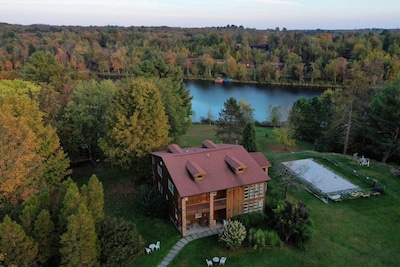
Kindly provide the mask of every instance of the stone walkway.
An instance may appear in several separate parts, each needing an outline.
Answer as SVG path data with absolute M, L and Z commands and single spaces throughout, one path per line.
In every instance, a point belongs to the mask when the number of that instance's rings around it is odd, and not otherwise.
M 171 261 L 179 252 L 186 244 L 194 240 L 205 237 L 213 235 L 216 235 L 222 232 L 222 228 L 218 228 L 216 229 L 210 229 L 204 232 L 192 234 L 192 235 L 184 237 L 177 242 L 164 259 L 158 267 L 166 267 Z

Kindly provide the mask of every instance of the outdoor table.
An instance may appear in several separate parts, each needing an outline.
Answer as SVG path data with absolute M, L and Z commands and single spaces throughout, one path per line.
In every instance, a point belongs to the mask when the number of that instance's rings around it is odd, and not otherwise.
M 219 257 L 213 257 L 212 261 L 215 263 L 218 263 L 219 261 Z

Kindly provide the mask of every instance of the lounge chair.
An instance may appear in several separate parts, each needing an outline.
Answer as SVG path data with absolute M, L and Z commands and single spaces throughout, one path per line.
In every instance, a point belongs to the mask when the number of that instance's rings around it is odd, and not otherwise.
M 159 250 L 160 248 L 160 241 L 157 241 L 155 247 L 156 250 Z
M 225 263 L 227 259 L 226 257 L 221 257 L 219 261 L 219 265 L 225 265 Z

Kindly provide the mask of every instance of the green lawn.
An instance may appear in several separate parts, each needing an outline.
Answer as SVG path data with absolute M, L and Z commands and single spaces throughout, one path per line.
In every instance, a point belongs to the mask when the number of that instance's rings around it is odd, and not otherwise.
M 373 197 L 366 199 L 345 200 L 340 203 L 332 203 L 326 204 L 303 190 L 292 190 L 289 198 L 305 203 L 315 226 L 315 234 L 304 251 L 292 247 L 274 248 L 259 250 L 243 247 L 237 251 L 231 251 L 223 249 L 215 236 L 208 237 L 191 242 L 180 252 L 170 265 L 175 267 L 184 266 L 206 266 L 205 259 L 215 256 L 228 256 L 226 266 L 385 266 L 400 266 L 400 255 L 398 251 L 400 247 L 400 195 L 398 190 L 400 186 L 400 179 L 393 176 L 389 171 L 389 167 L 373 161 L 370 167 L 360 167 L 349 157 L 333 154 L 324 155 L 339 164 L 339 168 L 333 164 L 329 166 L 329 159 L 324 164 L 356 183 L 357 177 L 352 174 L 352 170 L 377 180 L 386 186 L 385 193 L 379 197 Z M 145 217 L 138 212 L 135 205 L 136 185 L 132 183 L 131 175 L 125 171 L 102 167 L 90 168 L 81 168 L 74 172 L 74 179 L 84 183 L 95 172 L 103 183 L 105 190 L 105 204 L 106 213 L 121 216 L 128 220 L 135 222 L 143 237 L 149 242 L 161 241 L 161 250 L 149 255 L 141 255 L 131 261 L 127 266 L 157 266 L 167 254 L 169 250 L 180 238 L 179 233 L 168 220 L 153 219 Z M 283 155 L 282 146 L 276 144 L 270 128 L 257 128 L 257 137 L 261 150 L 271 162 L 278 155 Z M 208 139 L 218 142 L 214 136 L 213 126 L 203 125 L 194 125 L 182 141 L 181 146 L 194 146 L 201 145 L 201 140 Z M 311 149 L 312 145 L 304 143 L 297 143 L 296 147 L 288 148 L 289 152 Z M 273 166 L 270 173 L 273 179 L 269 184 L 269 188 L 279 188 L 279 180 L 273 178 Z M 301 157 L 301 153 L 286 153 L 292 157 Z

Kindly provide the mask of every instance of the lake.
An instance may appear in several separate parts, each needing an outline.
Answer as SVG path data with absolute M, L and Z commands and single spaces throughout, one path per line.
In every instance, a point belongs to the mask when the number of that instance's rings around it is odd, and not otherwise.
M 202 118 L 207 118 L 210 110 L 214 120 L 219 119 L 219 113 L 224 107 L 224 103 L 228 98 L 233 97 L 238 100 L 243 99 L 254 108 L 254 120 L 261 122 L 266 121 L 268 117 L 268 109 L 269 105 L 276 106 L 281 106 L 285 108 L 291 108 L 294 102 L 301 97 L 310 98 L 318 96 L 325 90 L 323 88 L 309 87 L 272 85 L 258 84 L 232 83 L 228 83 L 218 84 L 213 81 L 191 80 L 185 81 L 186 88 L 190 90 L 192 98 L 193 122 L 200 122 Z

